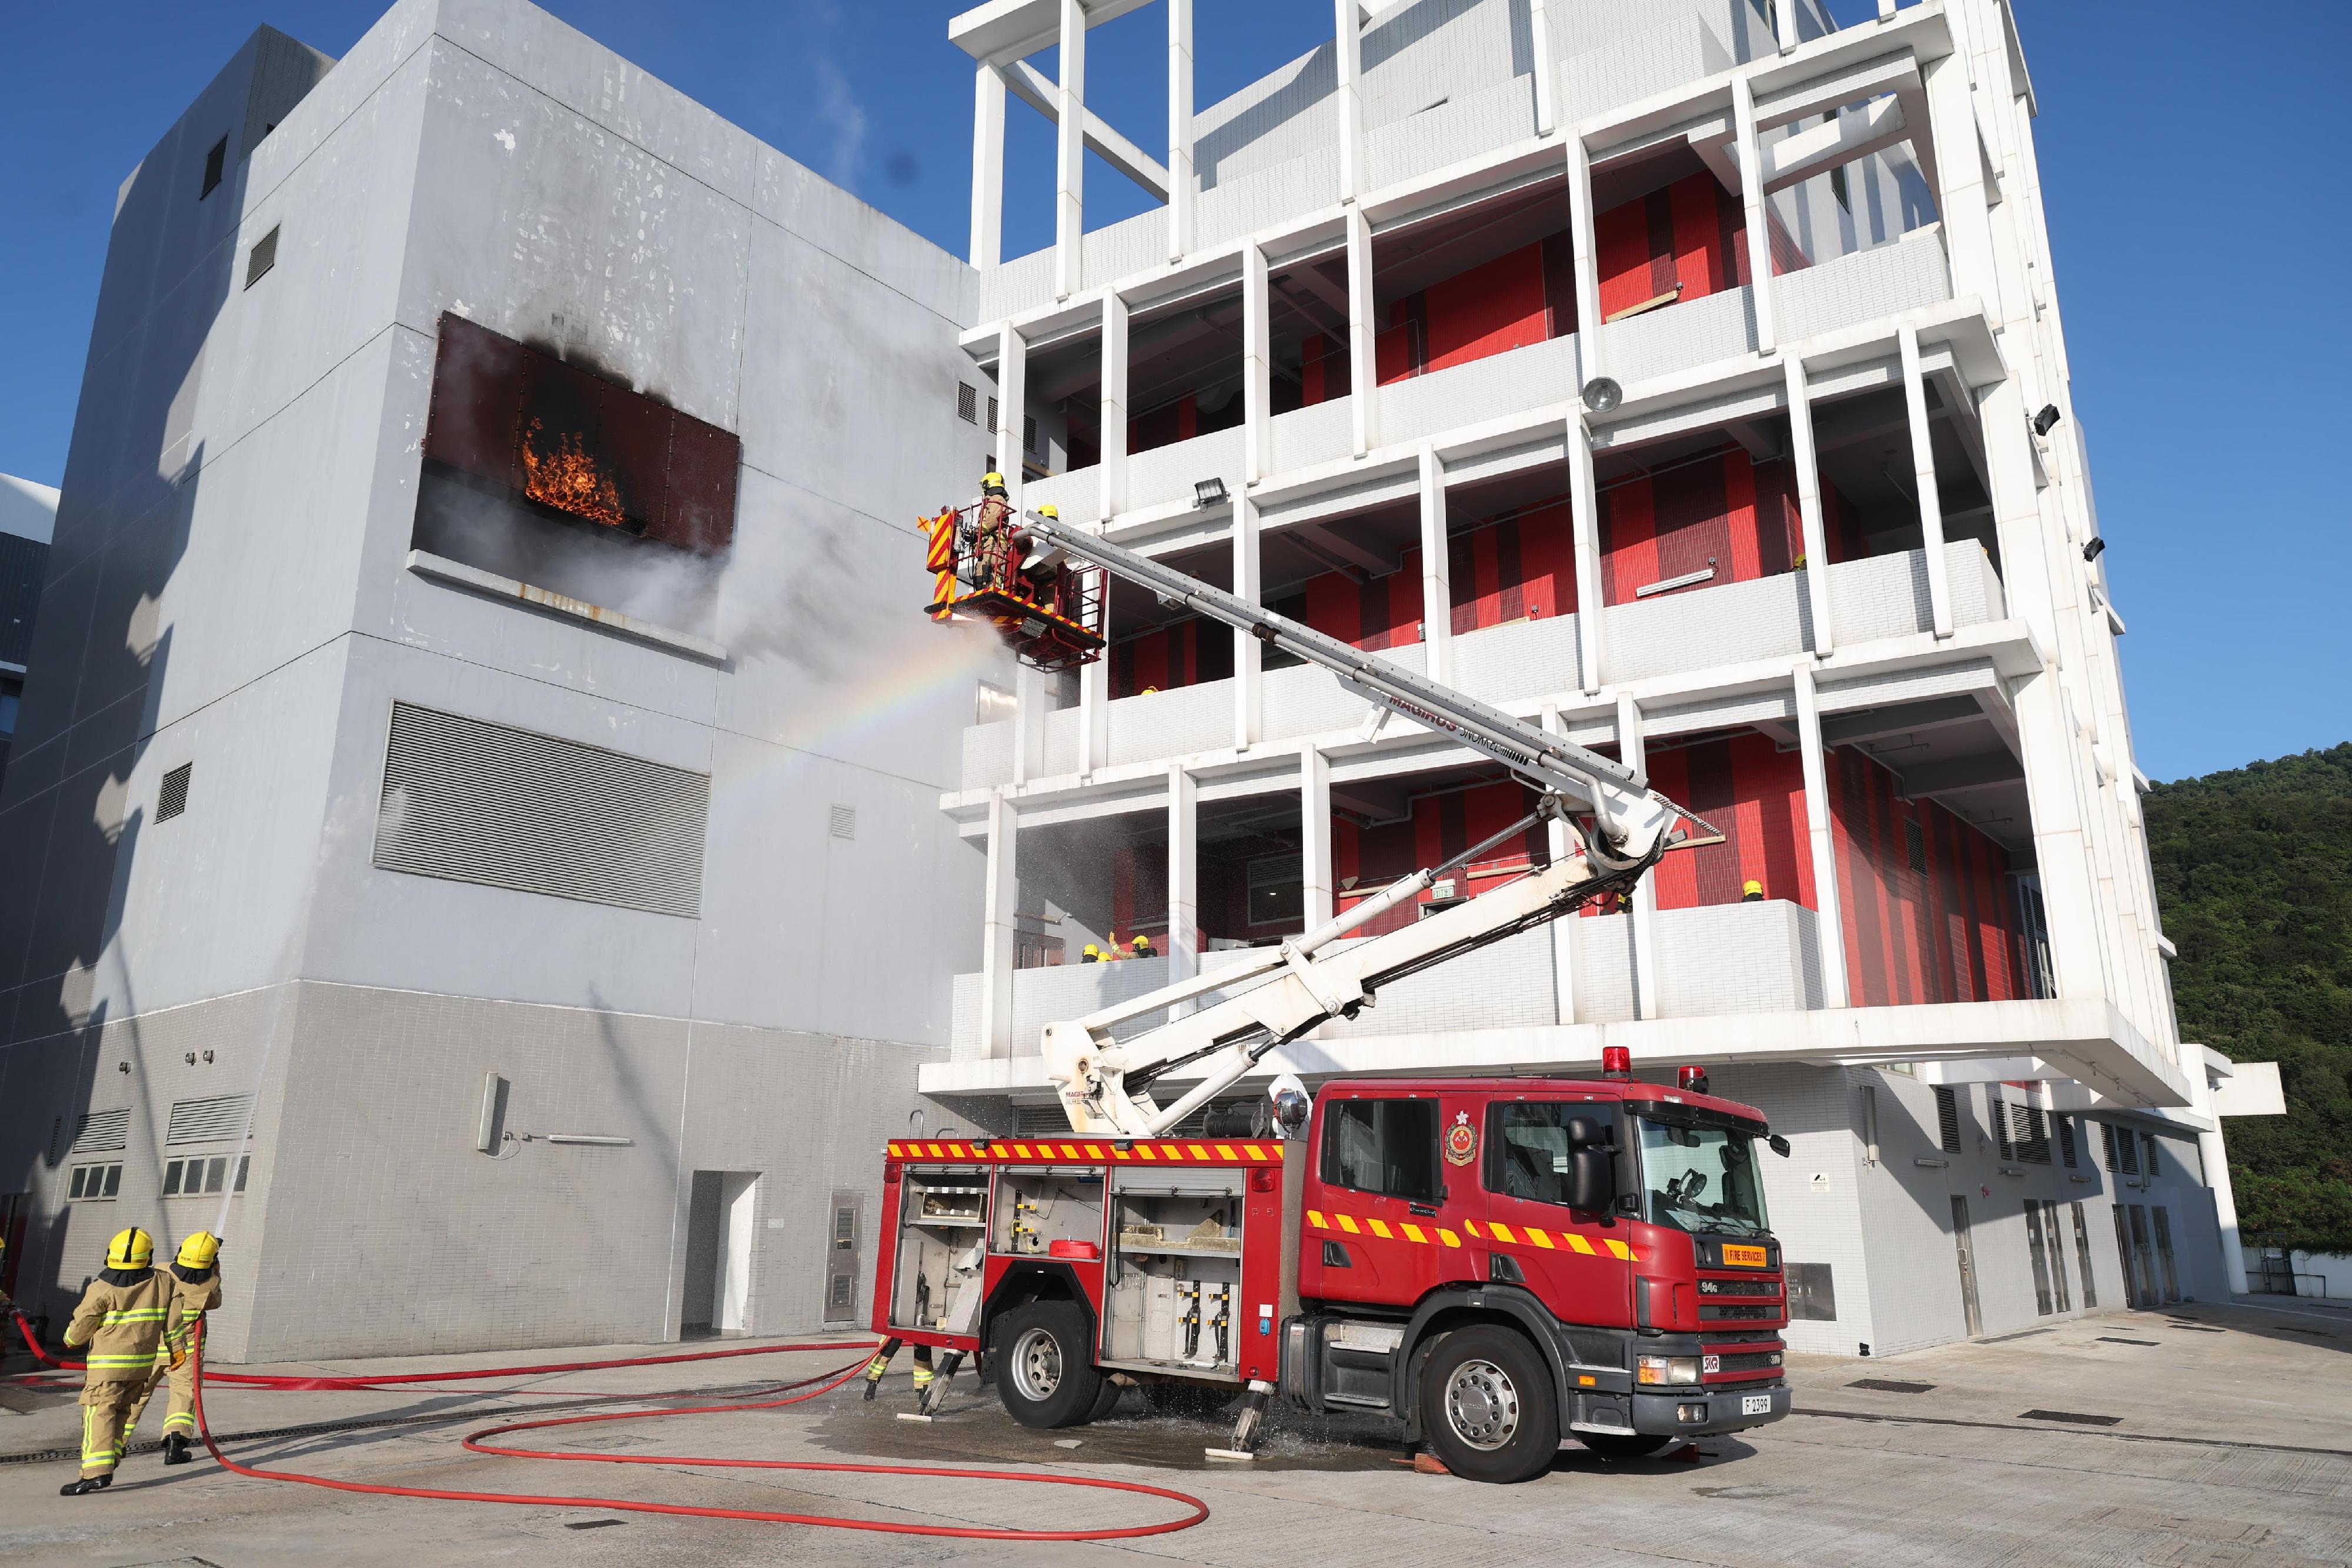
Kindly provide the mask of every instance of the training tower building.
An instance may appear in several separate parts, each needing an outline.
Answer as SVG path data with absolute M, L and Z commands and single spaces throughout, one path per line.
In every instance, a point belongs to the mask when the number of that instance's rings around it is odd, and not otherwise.
M 1218 103 L 1193 108 L 1193 62 L 1242 41 L 1196 36 L 1190 0 L 1166 0 L 1170 120 L 1149 152 L 1087 106 L 1087 31 L 1135 8 L 1118 0 L 1000 0 L 956 17 L 950 37 L 977 62 L 971 249 L 981 303 L 964 348 L 997 382 L 996 450 L 1022 500 L 1621 758 L 1724 830 L 1725 842 L 1675 854 L 1624 908 L 1595 909 L 1400 984 L 1373 1009 L 1266 1060 L 1297 1072 L 1591 1072 L 1610 1043 L 1656 1075 L 1698 1061 L 1795 1143 L 1767 1185 L 1791 1268 L 1795 1347 L 1887 1352 L 2083 1309 L 2243 1290 L 2217 1113 L 2231 1107 L 2232 1064 L 2178 1037 L 2153 893 L 2084 432 L 2074 413 L 2032 137 L 2033 89 L 2005 0 L 1920 0 L 1838 28 L 1815 0 L 1437 0 L 1380 6 L 1337 0 L 1332 40 Z M 923 1087 L 1029 1132 L 1059 1124 L 1036 1053 L 1039 1026 L 1205 970 L 1480 841 L 1524 814 L 1521 786 L 1429 731 L 1380 719 L 1317 669 L 1267 664 L 1257 643 L 1114 585 L 1104 662 L 1060 678 L 1024 674 L 1011 715 L 970 728 L 946 810 L 987 855 L 982 965 L 958 978 L 951 1058 L 921 1070 Z M 1008 93 L 1055 122 L 1055 239 L 1029 256 L 999 254 Z M 1468 898 L 1561 847 L 1536 832 L 1427 896 Z M 1086 182 L 1111 169 L 1159 199 L 1138 217 L 1088 227 Z M 1130 951 L 1141 933 L 1154 956 L 1104 966 L 1076 962 L 1087 942 Z

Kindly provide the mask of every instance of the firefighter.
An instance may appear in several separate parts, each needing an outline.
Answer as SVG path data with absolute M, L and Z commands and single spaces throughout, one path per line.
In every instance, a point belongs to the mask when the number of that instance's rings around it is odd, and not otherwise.
M 925 1344 L 919 1344 L 914 1347 L 913 1387 L 919 1409 L 927 1396 L 935 1377 L 932 1348 Z
M 1103 962 L 1103 956 L 1097 944 L 1089 943 L 1083 947 L 1081 964 L 1092 964 Z
M 976 590 L 1009 588 L 1007 566 L 1013 510 L 1003 475 L 992 470 L 983 476 L 982 483 L 982 499 L 975 517 Z
M 1755 879 L 1748 879 L 1743 884 L 1742 902 L 1762 902 L 1765 897 L 1765 891 L 1761 882 Z
M 189 1352 L 208 1312 L 221 1304 L 221 1289 L 217 1261 L 221 1239 L 201 1230 L 184 1239 L 169 1272 L 173 1301 L 162 1350 L 142 1393 L 123 1421 L 125 1438 L 133 1430 L 156 1386 L 168 1377 L 172 1394 L 163 1425 L 163 1463 L 168 1466 L 191 1463 L 194 1427 L 195 1366 Z
M 1139 933 L 1134 936 L 1131 946 L 1132 956 L 1139 958 L 1146 958 L 1158 956 L 1149 936 Z
M 117 1233 L 109 1244 L 105 1269 L 88 1287 L 63 1335 L 67 1349 L 85 1349 L 85 1385 L 79 1402 L 84 1409 L 80 1479 L 60 1488 L 60 1496 L 86 1495 L 108 1487 L 127 1443 L 129 1427 L 124 1417 L 142 1397 L 163 1343 L 173 1295 L 171 1281 L 152 1268 L 152 1240 L 148 1232 L 135 1227 Z

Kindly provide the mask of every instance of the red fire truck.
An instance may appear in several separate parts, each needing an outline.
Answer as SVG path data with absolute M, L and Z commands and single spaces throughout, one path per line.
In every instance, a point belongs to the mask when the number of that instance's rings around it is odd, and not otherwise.
M 1024 513 L 1018 538 L 1044 563 L 1084 559 L 1328 670 L 1351 691 L 1504 764 L 1538 792 L 1534 814 L 1443 864 L 1415 873 L 1280 946 L 1221 956 L 1213 970 L 1043 1030 L 1040 1052 L 1071 1131 L 1045 1139 L 996 1137 L 889 1145 L 872 1325 L 887 1340 L 876 1371 L 905 1343 L 944 1352 L 923 1411 L 936 1410 L 960 1362 L 976 1355 L 1017 1420 L 1053 1428 L 1099 1417 L 1130 1383 L 1156 1406 L 1209 1411 L 1244 1398 L 1225 1457 L 1248 1458 L 1275 1393 L 1308 1410 L 1387 1416 L 1464 1477 L 1511 1482 L 1542 1471 L 1566 1433 L 1605 1454 L 1641 1455 L 1689 1437 L 1750 1427 L 1784 1416 L 1782 1261 L 1767 1223 L 1758 1151 L 1788 1152 L 1753 1108 L 1710 1096 L 1703 1070 L 1681 1068 L 1674 1089 L 1635 1082 L 1623 1048 L 1605 1050 L 1600 1079 L 1332 1078 L 1312 1096 L 1291 1072 L 1274 1077 L 1255 1138 L 1180 1136 L 1174 1129 L 1276 1053 L 1333 1019 L 1354 1019 L 1393 983 L 1630 888 L 1666 852 L 1713 831 L 1629 768 L 1545 729 L 1049 517 Z M 1542 822 L 1559 842 L 1549 863 L 1367 940 L 1348 937 Z M 1016 617 L 990 613 L 1025 659 L 1064 661 L 1067 646 L 1026 647 Z M 1154 1086 L 1191 1082 L 1164 1106 Z

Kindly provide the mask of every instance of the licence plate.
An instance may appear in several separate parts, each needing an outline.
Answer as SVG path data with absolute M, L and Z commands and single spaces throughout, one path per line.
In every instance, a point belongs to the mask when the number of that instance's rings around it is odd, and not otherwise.
M 1764 1247 L 1725 1244 L 1721 1249 L 1724 1263 L 1728 1266 L 1762 1268 L 1768 1266 L 1769 1255 Z
M 1769 1395 L 1744 1396 L 1741 1402 L 1741 1414 L 1746 1415 L 1769 1415 L 1771 1407 L 1771 1400 Z

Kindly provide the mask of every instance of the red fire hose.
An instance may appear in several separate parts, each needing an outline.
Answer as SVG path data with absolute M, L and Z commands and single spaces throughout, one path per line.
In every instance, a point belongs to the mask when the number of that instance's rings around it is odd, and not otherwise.
M 201 1324 L 191 1346 L 195 1358 L 195 1416 L 202 1441 L 221 1467 L 247 1478 L 310 1485 L 343 1491 L 446 1500 L 680 1515 L 908 1534 L 1004 1541 L 1091 1541 L 1135 1538 L 1187 1529 L 1209 1517 L 1202 1500 L 1173 1490 L 1119 1480 L 996 1469 L 675 1456 L 613 1455 L 494 1447 L 482 1440 L 514 1432 L 574 1424 L 775 1408 L 815 1398 L 857 1375 L 866 1359 L 780 1387 L 804 1390 L 773 1400 L 569 1416 L 501 1425 L 471 1433 L 462 1442 L 467 1450 L 491 1456 L 562 1461 L 707 1467 L 991 1480 L 1097 1489 L 1168 1499 L 1192 1511 L 1172 1521 L 1130 1527 L 1052 1531 L 901 1523 L 825 1515 L 667 1504 L 617 1498 L 492 1493 L 366 1483 L 246 1466 L 223 1453 L 210 1430 L 203 1397 L 207 1379 L 279 1391 L 358 1391 L 393 1385 L 663 1364 L 832 1348 L 840 1342 L 803 1342 L 663 1355 L 435 1374 L 312 1377 L 207 1373 L 203 1364 Z M 37 1360 L 63 1371 L 78 1368 L 42 1349 L 19 1313 L 15 1313 L 20 1333 Z

